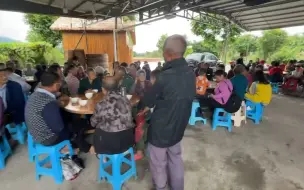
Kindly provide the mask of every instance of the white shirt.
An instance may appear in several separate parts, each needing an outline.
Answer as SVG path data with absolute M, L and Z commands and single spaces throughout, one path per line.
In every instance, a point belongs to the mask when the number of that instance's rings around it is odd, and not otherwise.
M 7 108 L 6 93 L 7 89 L 6 88 L 6 84 L 2 87 L 0 87 L 0 97 L 2 98 L 5 110 Z
M 12 73 L 8 75 L 8 79 L 12 81 L 16 82 L 21 85 L 23 92 L 26 93 L 30 91 L 31 90 L 31 86 L 20 76 L 14 73 Z

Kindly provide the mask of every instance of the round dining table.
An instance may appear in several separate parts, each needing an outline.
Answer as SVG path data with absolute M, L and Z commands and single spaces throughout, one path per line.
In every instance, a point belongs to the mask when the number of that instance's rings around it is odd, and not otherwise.
M 83 100 L 88 100 L 87 104 L 84 106 L 80 106 L 79 103 L 75 104 L 72 104 L 71 99 L 67 100 L 69 101 L 64 108 L 66 111 L 72 113 L 82 115 L 91 115 L 94 113 L 96 104 L 103 100 L 105 96 L 102 92 L 98 92 L 100 93 L 95 93 L 92 98 L 88 99 L 83 95 L 75 96 Z M 130 100 L 132 106 L 135 106 L 140 100 L 140 98 L 138 96 L 134 95 L 133 94 Z

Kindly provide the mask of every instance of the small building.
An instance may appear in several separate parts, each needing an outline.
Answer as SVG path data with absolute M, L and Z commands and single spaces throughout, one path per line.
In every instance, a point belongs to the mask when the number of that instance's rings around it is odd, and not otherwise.
M 85 28 L 85 20 L 81 19 L 75 18 L 60 17 L 55 21 L 51 27 L 52 30 L 62 31 L 63 43 L 63 48 L 66 54 L 70 50 L 79 49 L 83 49 L 86 54 L 107 54 L 108 56 L 109 68 L 112 68 L 112 64 L 114 61 L 114 37 L 113 31 L 115 28 L 115 20 L 114 18 L 102 21 L 91 23 L 95 21 L 88 22 Z M 131 22 L 125 23 L 120 19 L 117 19 L 117 29 L 121 29 L 117 34 L 117 57 L 119 62 L 124 62 L 131 63 L 133 59 L 133 46 L 136 42 L 135 31 L 134 27 L 129 27 L 135 24 Z

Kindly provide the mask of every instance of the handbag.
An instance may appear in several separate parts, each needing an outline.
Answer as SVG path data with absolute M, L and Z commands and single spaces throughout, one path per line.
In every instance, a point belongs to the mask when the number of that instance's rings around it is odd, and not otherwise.
M 241 106 L 242 102 L 242 99 L 233 91 L 235 90 L 231 90 L 228 84 L 225 82 L 231 94 L 228 100 L 224 106 L 223 109 L 229 113 L 234 113 L 238 111 Z

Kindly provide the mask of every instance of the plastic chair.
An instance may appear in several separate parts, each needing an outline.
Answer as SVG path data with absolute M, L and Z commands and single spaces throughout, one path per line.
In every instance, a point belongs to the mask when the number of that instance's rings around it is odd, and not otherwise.
M 262 119 L 263 114 L 264 110 L 264 105 L 263 107 L 262 103 L 255 103 L 247 99 L 246 102 L 247 113 L 246 114 L 247 118 L 253 119 L 253 120 L 255 124 L 259 124 Z
M 15 127 L 10 126 L 13 124 L 7 124 L 6 127 L 12 136 L 13 139 L 18 141 L 21 144 L 25 144 L 25 137 L 27 130 L 27 128 L 24 122 L 23 122 L 20 124 L 15 125 Z
M 59 151 L 66 146 L 68 146 L 69 150 L 70 153 L 68 155 L 72 156 L 73 154 L 73 150 L 70 141 L 67 140 L 53 146 L 45 146 L 38 144 L 34 143 L 35 151 L 35 156 L 34 154 L 35 160 L 36 176 L 36 180 L 39 180 L 41 175 L 46 175 L 51 176 L 55 179 L 55 183 L 58 184 L 62 184 L 63 180 L 62 165 L 61 167 L 60 157 L 64 157 L 68 154 L 63 154 Z M 42 166 L 49 162 L 51 163 L 51 168 L 46 168 Z M 43 158 L 44 159 L 39 160 L 39 155 L 44 155 L 42 154 L 47 154 L 47 157 Z
M 0 141 L 0 170 L 3 170 L 5 167 L 5 161 L 8 156 L 12 154 L 12 151 L 6 136 L 5 133 L 0 137 L 2 137 L 2 141 Z
M 240 127 L 243 120 L 244 121 L 246 125 L 246 105 L 244 101 L 242 101 L 242 104 L 238 111 L 232 114 L 231 118 L 234 122 L 234 126 L 236 127 Z
M 191 115 L 189 119 L 189 125 L 193 125 L 191 126 L 196 125 L 194 124 L 198 121 L 202 121 L 204 125 L 205 124 L 207 123 L 207 120 L 205 118 L 199 117 L 196 116 L 197 111 L 200 107 L 200 106 L 199 102 L 195 101 L 193 101 L 192 104 Z
M 220 108 L 216 108 L 213 115 L 213 119 L 212 126 L 213 130 L 216 130 L 217 126 L 222 126 L 228 128 L 228 131 L 231 132 L 232 130 L 232 126 L 231 113 L 226 112 L 224 109 Z M 223 113 L 223 116 L 220 116 L 220 113 Z
M 100 182 L 103 178 L 107 179 L 112 185 L 113 186 L 113 190 L 120 190 L 124 182 L 133 176 L 137 178 L 136 170 L 136 166 L 134 156 L 133 148 L 132 147 L 125 151 L 124 153 L 111 155 L 101 154 L 99 156 L 99 162 L 100 164 L 98 181 Z M 124 163 L 131 167 L 123 174 L 122 175 L 120 169 L 122 164 L 123 163 Z M 112 166 L 112 175 L 111 175 L 105 171 L 105 169 L 110 166 Z M 131 160 L 129 160 L 129 159 L 125 157 L 130 154 L 131 156 Z M 104 163 L 104 159 L 108 159 L 108 161 Z
M 270 83 L 272 88 L 272 92 L 276 94 L 280 93 L 279 92 L 279 83 Z
M 35 154 L 36 156 L 35 144 L 33 140 L 33 138 L 28 131 L 28 152 L 29 160 L 30 162 L 34 162 Z

